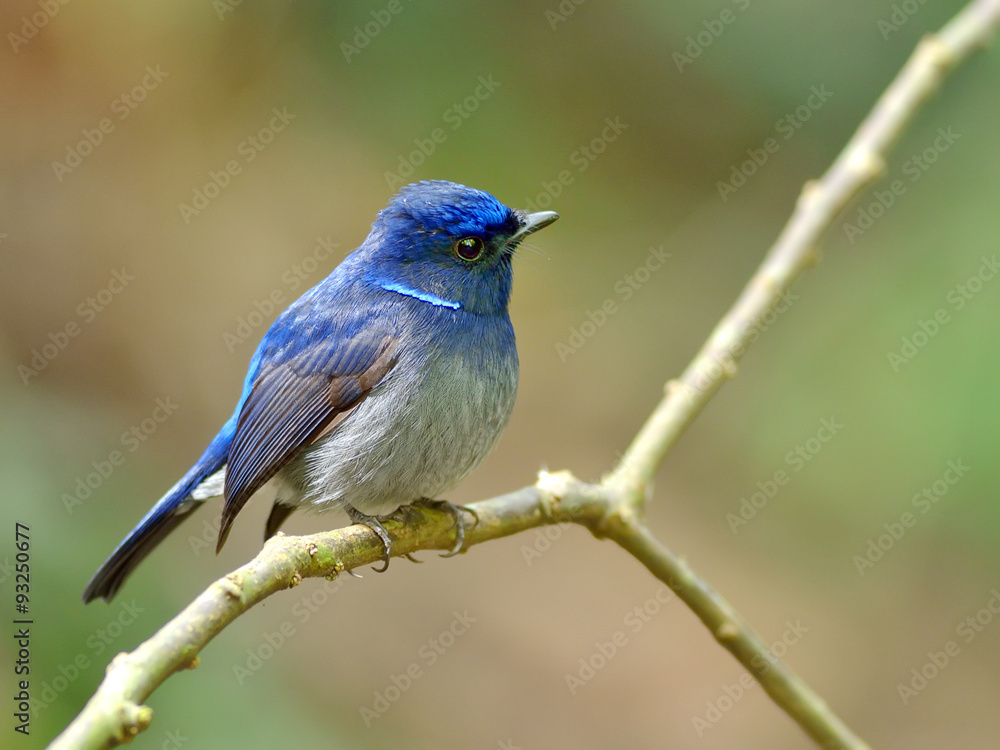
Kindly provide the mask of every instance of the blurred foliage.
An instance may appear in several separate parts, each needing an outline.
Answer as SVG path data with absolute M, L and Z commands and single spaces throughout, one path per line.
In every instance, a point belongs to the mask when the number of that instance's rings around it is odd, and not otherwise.
M 257 551 L 267 503 L 252 503 L 219 559 L 197 543 L 211 536 L 218 508 L 204 509 L 147 561 L 111 606 L 79 604 L 90 572 L 194 459 L 231 410 L 256 339 L 279 310 L 265 303 L 275 292 L 285 305 L 339 261 L 313 254 L 320 236 L 344 253 L 360 242 L 400 172 L 473 184 L 518 207 L 547 200 L 564 217 L 520 255 L 513 310 L 522 360 L 521 393 L 511 426 L 491 461 L 448 499 L 467 502 L 528 484 L 542 465 L 600 476 L 736 295 L 787 217 L 803 181 L 823 172 L 921 37 L 953 16 L 961 2 L 902 3 L 916 12 L 887 27 L 900 4 L 851 2 L 575 3 L 154 2 L 39 3 L 16 0 L 0 8 L 2 63 L 0 278 L 0 462 L 8 500 L 0 506 L 0 526 L 9 543 L 17 520 L 32 533 L 32 692 L 61 688 L 33 720 L 30 747 L 39 747 L 77 713 L 116 650 L 132 648 L 207 584 Z M 948 297 L 998 251 L 997 47 L 961 69 L 905 136 L 881 183 L 848 211 L 823 244 L 823 262 L 795 287 L 796 301 L 769 326 L 730 382 L 667 459 L 649 512 L 656 532 L 691 560 L 771 640 L 797 620 L 809 628 L 787 659 L 874 746 L 988 747 L 996 736 L 1000 678 L 1000 625 L 988 624 L 968 643 L 955 629 L 989 602 L 1000 566 L 1000 469 L 997 464 L 1000 282 L 989 280 L 958 310 Z M 740 669 L 677 601 L 663 608 L 585 687 L 572 694 L 564 681 L 657 590 L 647 574 L 616 549 L 569 528 L 484 546 L 463 557 L 346 581 L 329 596 L 313 581 L 245 616 L 204 652 L 200 669 L 173 677 L 153 697 L 154 725 L 136 746 L 273 747 L 289 741 L 348 747 L 578 747 L 804 748 L 806 740 L 758 689 L 750 689 L 701 737 L 692 723 L 739 681 Z M 906 705 L 896 690 L 951 638 L 961 654 Z M 854 560 L 909 509 L 918 521 L 862 576 Z M 781 469 L 790 479 L 734 535 L 727 517 Z M 360 712 L 416 662 L 422 674 L 367 728 Z M 478 622 L 431 665 L 420 649 L 447 628 L 457 610 Z M 971 468 L 923 515 L 912 497 L 941 478 L 953 459 Z M 949 318 L 897 372 L 888 360 L 941 308 Z M 898 178 L 906 190 L 859 236 L 844 231 Z M 723 201 L 719 187 L 772 137 L 780 147 Z M 796 471 L 787 456 L 815 436 L 825 418 L 844 426 Z M 81 503 L 65 503 L 116 449 L 124 459 Z M 609 298 L 617 307 L 569 356 L 558 352 Z M 295 633 L 243 680 L 237 674 L 288 621 Z M 213 181 L 227 184 L 187 223 L 178 209 Z M 960 136 L 923 172 L 912 161 L 933 146 L 941 128 Z M 342 517 L 301 516 L 288 523 L 293 534 L 344 523 Z M 63 343 L 26 384 L 23 369 L 54 339 Z M 672 255 L 660 271 L 635 275 L 654 246 Z M 179 406 L 163 423 L 148 422 L 159 398 Z M 274 108 L 294 116 L 282 130 L 266 134 Z M 87 152 L 69 172 L 53 170 L 70 151 Z M 832 92 L 820 107 L 807 108 L 813 86 Z M 135 277 L 117 294 L 109 283 L 115 271 Z M 608 117 L 628 127 L 600 143 Z M 12 578 L 0 576 L 3 607 L 13 598 Z M 241 319 L 254 330 L 246 341 L 232 342 Z M 13 670 L 3 667 L 0 688 L 13 695 Z M 13 661 L 12 639 L 0 639 L 3 665 Z M 239 173 L 217 177 L 235 159 Z

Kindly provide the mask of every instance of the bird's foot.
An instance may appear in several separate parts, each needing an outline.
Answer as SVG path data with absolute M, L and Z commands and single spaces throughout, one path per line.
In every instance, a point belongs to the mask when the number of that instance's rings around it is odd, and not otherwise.
M 463 549 L 467 530 L 475 527 L 479 522 L 479 516 L 474 510 L 466 506 L 456 505 L 447 501 L 423 498 L 414 502 L 413 504 L 444 512 L 452 516 L 456 530 L 456 543 L 450 551 L 441 555 L 443 557 L 451 557 L 460 553 Z M 474 521 L 471 525 L 467 525 L 462 512 L 472 515 Z
M 380 517 L 367 515 L 359 511 L 352 506 L 348 505 L 347 512 L 353 523 L 367 526 L 370 529 L 381 539 L 384 549 L 384 566 L 380 569 L 373 569 L 377 572 L 384 572 L 388 569 L 391 554 L 392 544 L 389 534 L 381 522 Z

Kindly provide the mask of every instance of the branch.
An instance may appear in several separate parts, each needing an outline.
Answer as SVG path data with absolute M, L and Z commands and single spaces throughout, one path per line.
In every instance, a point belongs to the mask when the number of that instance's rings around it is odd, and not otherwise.
M 127 741 L 150 725 L 153 710 L 140 704 L 168 677 L 178 671 L 198 667 L 198 653 L 233 620 L 275 592 L 297 586 L 306 577 L 334 578 L 342 572 L 381 562 L 384 553 L 381 540 L 367 527 L 356 525 L 315 535 L 290 537 L 280 533 L 268 541 L 255 559 L 210 585 L 192 603 L 134 651 L 115 656 L 103 681 L 81 713 L 49 748 L 109 748 Z M 566 498 L 566 510 L 560 508 L 560 498 L 544 498 L 541 490 L 534 486 L 474 505 L 480 522 L 466 532 L 465 548 L 550 523 L 568 522 L 597 523 L 609 509 L 605 498 L 581 483 Z M 447 550 L 454 546 L 453 520 L 449 514 L 419 506 L 406 506 L 383 524 L 392 537 L 394 556 L 424 550 Z
M 851 140 L 820 180 L 806 182 L 793 213 L 755 274 L 679 380 L 669 382 L 667 395 L 655 409 L 608 480 L 618 487 L 634 489 L 648 484 L 664 456 L 728 377 L 735 377 L 738 362 L 752 342 L 760 321 L 779 304 L 782 296 L 803 271 L 817 262 L 816 245 L 836 217 L 859 193 L 884 173 L 887 154 L 925 101 L 936 92 L 948 74 L 976 50 L 987 45 L 1000 22 L 1000 0 L 973 0 L 936 34 L 926 36 L 854 134 Z
M 473 505 L 480 521 L 467 535 L 465 548 L 547 524 L 573 522 L 589 527 L 597 536 L 613 539 L 663 581 L 696 613 L 719 641 L 760 681 L 767 693 L 822 746 L 861 750 L 868 747 L 784 664 L 777 660 L 737 612 L 681 559 L 659 542 L 640 519 L 650 482 L 668 450 L 727 379 L 736 375 L 737 363 L 751 343 L 759 321 L 776 307 L 797 277 L 816 260 L 815 246 L 838 214 L 862 190 L 883 173 L 888 152 L 919 109 L 950 72 L 987 41 L 1000 21 L 1000 0 L 974 0 L 937 34 L 925 38 L 829 170 L 817 181 L 806 183 L 792 216 L 762 264 L 680 379 L 668 383 L 666 395 L 647 420 L 616 468 L 598 484 L 585 484 L 566 472 L 541 474 L 537 485 Z M 381 561 L 382 542 L 366 527 L 352 527 L 305 537 L 278 536 L 267 542 L 257 558 L 210 586 L 196 600 L 135 651 L 114 658 L 101 685 L 80 714 L 52 744 L 52 748 L 107 748 L 125 742 L 150 725 L 153 710 L 141 704 L 172 673 L 197 666 L 199 651 L 239 615 L 277 591 L 298 585 L 303 578 L 335 575 Z M 449 516 L 430 509 L 408 506 L 386 523 L 397 556 L 425 549 L 450 550 L 454 535 Z
M 798 723 L 817 743 L 826 748 L 848 748 L 852 750 L 869 750 L 869 746 L 852 732 L 815 692 L 783 662 L 775 657 L 765 643 L 727 601 L 693 571 L 684 559 L 676 555 L 654 537 L 647 527 L 633 519 L 621 519 L 617 528 L 607 534 L 646 566 L 656 577 L 665 582 L 698 616 L 720 644 L 733 654 L 754 676 L 776 703 Z

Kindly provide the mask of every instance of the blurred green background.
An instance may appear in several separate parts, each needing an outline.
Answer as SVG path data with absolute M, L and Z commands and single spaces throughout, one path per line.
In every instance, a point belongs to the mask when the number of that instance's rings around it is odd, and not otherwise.
M 89 575 L 159 496 L 187 469 L 231 411 L 255 343 L 280 308 L 318 281 L 364 237 L 375 213 L 404 179 L 446 178 L 488 190 L 513 206 L 551 206 L 563 216 L 518 260 L 513 314 L 522 362 L 520 398 L 505 437 L 488 463 L 448 498 L 465 502 L 531 484 L 539 468 L 568 468 L 591 480 L 605 472 L 740 290 L 785 221 L 805 180 L 821 175 L 919 40 L 957 12 L 961 2 L 911 3 L 912 17 L 886 2 L 537 3 L 299 2 L 295 3 L 15 2 L 3 4 L 0 218 L 0 464 L 6 500 L 0 506 L 1 611 L 13 608 L 14 523 L 29 525 L 32 545 L 32 692 L 39 703 L 25 747 L 41 747 L 80 710 L 115 651 L 133 648 L 209 583 L 257 553 L 267 503 L 250 503 L 218 559 L 210 549 L 219 506 L 206 507 L 157 550 L 109 606 L 78 601 Z M 998 281 L 985 280 L 959 305 L 960 290 L 998 251 L 998 49 L 965 64 L 905 135 L 883 181 L 849 209 L 823 242 L 822 263 L 795 286 L 796 301 L 768 329 L 663 465 L 649 512 L 651 526 L 740 609 L 768 641 L 793 640 L 786 658 L 853 728 L 877 747 L 983 747 L 995 744 L 1000 696 L 1000 627 L 988 607 L 1000 582 Z M 654 597 L 658 584 L 621 550 L 572 527 L 482 545 L 456 560 L 393 564 L 388 574 L 334 584 L 310 581 L 245 615 L 204 651 L 200 669 L 174 676 L 150 698 L 155 722 L 136 747 L 248 747 L 603 748 L 607 747 L 800 748 L 810 743 L 758 688 L 736 689 L 743 671 L 678 601 L 659 606 L 638 631 L 628 615 Z M 586 684 L 571 691 L 566 678 L 619 630 L 628 641 Z M 904 703 L 899 691 L 950 640 L 960 653 Z M 845 232 L 895 179 L 906 188 L 863 234 Z M 744 525 L 731 523 L 741 504 L 782 470 L 788 479 Z M 873 565 L 859 568 L 858 559 L 908 511 L 913 521 Z M 420 673 L 376 719 L 363 713 L 415 663 Z M 465 612 L 476 621 L 432 660 L 428 648 Z M 342 524 L 342 517 L 300 515 L 286 529 L 301 534 Z M 768 159 L 733 191 L 718 187 L 763 149 Z M 3 637 L 0 690 L 14 694 L 12 638 Z M 653 248 L 671 255 L 661 268 L 634 276 Z M 609 298 L 616 309 L 598 329 L 584 324 Z M 914 334 L 924 344 L 901 364 L 890 360 Z M 943 308 L 948 319 L 925 341 L 920 326 Z M 945 484 L 949 460 L 969 467 L 953 485 Z M 181 215 L 198 190 L 209 198 L 195 215 Z M 824 418 L 842 425 L 826 443 L 818 438 Z M 939 500 L 925 505 L 914 497 L 937 483 Z M 123 460 L 100 476 L 114 450 Z

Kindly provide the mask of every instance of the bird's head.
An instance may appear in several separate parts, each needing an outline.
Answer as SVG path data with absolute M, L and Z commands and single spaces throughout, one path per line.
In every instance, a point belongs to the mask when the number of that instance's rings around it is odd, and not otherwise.
M 411 296 L 429 303 L 484 315 L 505 313 L 510 296 L 512 256 L 520 240 L 558 219 L 555 212 L 528 213 L 509 208 L 488 193 L 451 182 L 438 180 L 413 183 L 401 189 L 378 215 L 369 236 L 361 249 L 368 265 L 365 272 L 367 280 L 391 291 Z

